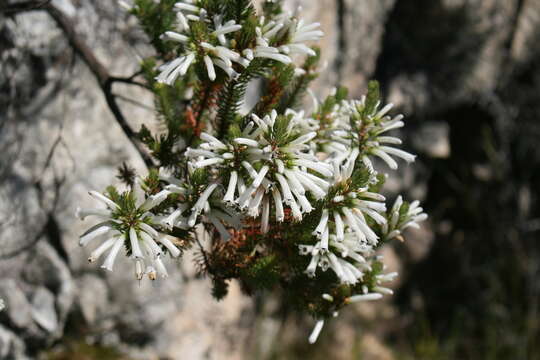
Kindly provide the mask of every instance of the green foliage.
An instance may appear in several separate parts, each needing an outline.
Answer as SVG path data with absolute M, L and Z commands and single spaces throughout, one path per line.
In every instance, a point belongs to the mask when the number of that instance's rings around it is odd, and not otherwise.
M 364 278 L 362 284 L 363 285 L 367 286 L 370 292 L 374 292 L 374 287 L 378 286 L 377 285 L 376 280 L 376 276 L 382 274 L 384 269 L 384 265 L 382 262 L 378 261 L 373 261 L 371 267 L 371 271 L 367 272 L 364 274 Z M 359 293 L 362 291 L 361 286 L 357 286 L 356 292 Z
M 254 12 L 252 12 L 243 20 L 242 30 L 238 32 L 235 37 L 236 47 L 237 50 L 242 50 L 251 47 L 255 44 L 256 36 L 256 28 L 258 25 L 258 18 Z
M 336 105 L 347 98 L 348 92 L 347 88 L 343 87 L 338 87 L 334 94 L 328 96 L 323 103 L 322 103 L 314 114 L 312 114 L 312 117 L 319 120 L 320 122 L 321 129 L 325 129 L 326 127 L 330 125 L 330 119 L 329 117 L 333 110 Z
M 317 79 L 318 75 L 316 68 L 320 60 L 320 48 L 314 48 L 316 55 L 308 57 L 302 67 L 305 72 L 305 74 L 295 77 L 291 77 L 292 79 L 287 86 L 286 91 L 280 102 L 278 110 L 281 113 L 285 111 L 289 108 L 293 109 L 300 106 L 310 84 Z
M 197 187 L 206 185 L 208 182 L 209 175 L 207 171 L 207 169 L 203 168 L 201 169 L 196 169 L 192 174 L 190 178 L 191 183 L 192 185 Z
M 379 83 L 374 80 L 368 82 L 368 92 L 366 96 L 365 107 L 362 109 L 361 118 L 364 119 L 373 114 L 380 101 L 380 94 Z
M 141 185 L 147 194 L 154 194 L 158 193 L 161 189 L 161 186 L 159 176 L 159 171 L 156 169 L 150 169 L 148 174 Z
M 276 285 L 280 277 L 277 259 L 275 255 L 267 255 L 258 259 L 241 273 L 242 280 L 252 289 L 263 289 L 270 290 Z
M 230 19 L 235 20 L 239 24 L 243 24 L 245 20 L 255 15 L 255 10 L 251 0 L 226 0 L 224 5 L 225 9 L 224 13 L 226 19 Z
M 357 161 L 354 171 L 350 179 L 351 187 L 356 189 L 365 187 L 368 185 L 371 178 L 371 172 L 361 161 Z
M 204 22 L 200 21 L 196 21 L 191 23 L 190 30 L 190 37 L 196 40 L 201 42 L 204 41 L 208 42 L 210 40 L 209 37 L 210 29 L 208 25 Z
M 167 31 L 172 29 L 176 18 L 173 9 L 176 0 L 163 0 L 156 2 L 153 0 L 135 0 L 135 5 L 132 10 L 133 15 L 137 17 L 143 29 L 148 36 L 152 45 L 160 54 L 164 55 L 173 50 L 173 44 L 165 42 L 159 37 Z
M 273 75 L 266 81 L 266 85 L 263 92 L 265 94 L 260 100 L 253 111 L 256 115 L 263 116 L 268 113 L 278 105 L 283 93 L 294 77 L 294 72 L 295 68 L 294 65 L 287 65 L 280 63 L 276 63 L 269 72 Z
M 116 203 L 120 201 L 120 198 L 121 196 L 117 190 L 114 186 L 108 186 L 106 189 L 106 194 L 112 201 Z
M 125 360 L 129 360 L 130 358 L 123 354 L 118 350 L 112 347 L 103 345 L 96 344 L 90 345 L 86 340 L 69 337 L 66 337 L 59 340 L 60 346 L 48 351 L 39 357 L 48 360 Z
M 263 13 L 266 18 L 270 18 L 283 12 L 282 7 L 282 1 L 280 0 L 265 0 L 262 5 Z
M 373 121 L 376 110 L 380 102 L 380 96 L 379 85 L 377 81 L 370 81 L 368 84 L 368 92 L 364 104 L 358 106 L 356 115 L 350 117 L 350 127 L 357 136 L 352 137 L 353 140 L 362 150 L 368 140 L 369 135 L 365 130 L 367 125 Z
M 123 162 L 121 166 L 118 169 L 118 175 L 115 177 L 127 185 L 131 186 L 133 185 L 136 174 L 135 169 L 131 167 L 126 163 L 128 162 Z
M 278 115 L 276 119 L 270 135 L 271 137 L 271 142 L 277 146 L 283 146 L 287 144 L 296 138 L 297 138 L 298 134 L 292 133 L 289 134 L 287 130 L 292 116 Z
M 193 83 L 188 74 L 185 81 L 177 81 L 172 87 L 155 81 L 156 73 L 156 58 L 147 58 L 141 64 L 141 69 L 142 73 L 154 94 L 154 101 L 158 119 L 167 131 L 159 135 L 154 136 L 147 127 L 143 125 L 139 131 L 138 136 L 141 141 L 148 147 L 154 157 L 159 161 L 161 166 L 170 167 L 177 166 L 182 163 L 181 159 L 176 148 L 178 141 L 185 138 L 189 139 L 193 137 L 196 130 L 193 124 L 189 123 L 186 118 L 188 99 L 188 92 Z
M 239 125 L 235 123 L 233 123 L 229 128 L 229 130 L 227 136 L 229 139 L 233 139 L 242 136 L 242 132 Z
M 369 189 L 370 192 L 380 193 L 382 188 L 386 181 L 386 177 L 385 174 L 381 173 L 378 173 L 376 176 L 376 182 L 372 184 L 370 184 Z
M 228 293 L 229 284 L 225 279 L 218 277 L 213 277 L 212 280 L 212 296 L 218 301 L 223 299 Z
M 258 58 L 253 60 L 237 79 L 231 79 L 227 81 L 219 96 L 220 100 L 219 104 L 217 117 L 218 131 L 218 137 L 223 137 L 226 133 L 229 127 L 234 121 L 239 108 L 241 106 L 249 81 L 256 77 L 263 75 L 273 61 Z

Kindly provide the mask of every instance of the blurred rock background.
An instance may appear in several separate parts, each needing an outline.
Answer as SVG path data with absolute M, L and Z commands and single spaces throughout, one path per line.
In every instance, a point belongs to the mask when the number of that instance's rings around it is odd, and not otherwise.
M 234 285 L 228 297 L 218 304 L 211 296 L 207 279 L 197 277 L 190 257 L 185 258 L 167 281 L 138 285 L 129 274 L 118 271 L 109 275 L 86 263 L 87 253 L 77 246 L 77 236 L 88 225 L 73 218 L 76 206 L 92 205 L 85 192 L 115 182 L 116 169 L 123 161 L 143 172 L 144 164 L 115 121 L 92 74 L 69 45 L 64 34 L 45 11 L 9 12 L 26 1 L 0 0 L 0 295 L 7 307 L 0 315 L 0 359 L 536 359 L 540 358 L 540 247 L 539 243 L 540 137 L 540 0 L 353 0 L 285 1 L 290 10 L 302 4 L 304 17 L 321 23 L 326 35 L 321 44 L 327 68 L 316 84 L 316 94 L 322 98 L 338 83 L 348 86 L 352 97 L 362 96 L 368 79 L 380 80 L 386 98 L 408 117 L 404 132 L 405 148 L 419 155 L 418 161 L 390 178 L 387 188 L 390 199 L 400 192 L 423 201 L 431 219 L 420 231 L 410 232 L 405 243 L 382 249 L 388 262 L 401 273 L 395 297 L 345 310 L 337 321 L 325 328 L 316 346 L 308 346 L 306 339 L 313 322 L 309 319 L 299 319 L 273 296 L 264 295 L 250 301 Z M 111 1 L 52 0 L 76 25 L 76 31 L 114 76 L 129 76 L 137 70 L 138 60 L 151 52 L 136 21 Z M 152 98 L 139 87 L 117 84 L 113 89 L 133 129 L 154 121 Z

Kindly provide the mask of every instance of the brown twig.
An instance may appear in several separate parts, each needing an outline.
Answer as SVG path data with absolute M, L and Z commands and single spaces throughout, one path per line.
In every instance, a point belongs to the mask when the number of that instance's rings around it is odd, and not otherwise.
M 139 153 L 147 167 L 151 167 L 155 164 L 152 159 L 145 150 L 142 143 L 138 141 L 136 134 L 126 120 L 120 108 L 112 91 L 112 84 L 119 81 L 134 83 L 130 78 L 120 78 L 111 76 L 105 67 L 96 57 L 90 47 L 77 35 L 73 22 L 65 16 L 63 12 L 51 4 L 48 3 L 40 7 L 47 11 L 64 33 L 67 38 L 69 43 L 86 64 L 93 74 L 98 82 L 101 88 L 107 103 L 117 122 L 127 137 Z
M 198 102 L 196 102 L 194 108 L 189 108 L 186 112 L 186 119 L 191 123 L 193 130 L 192 134 L 188 141 L 187 145 L 190 146 L 193 142 L 200 134 L 203 128 L 203 124 L 202 120 L 205 110 L 208 110 L 212 107 L 216 105 L 214 100 L 215 94 L 219 91 L 219 87 L 209 83 L 204 89 L 201 89 Z

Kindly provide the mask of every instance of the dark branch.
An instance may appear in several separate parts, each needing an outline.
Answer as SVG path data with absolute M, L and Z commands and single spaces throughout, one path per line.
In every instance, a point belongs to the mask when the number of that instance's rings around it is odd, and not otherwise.
M 150 111 L 155 112 L 155 110 L 154 108 L 143 103 L 117 93 L 112 93 L 114 94 L 112 95 L 121 100 L 131 104 Z
M 126 83 L 127 84 L 134 85 L 150 90 L 149 86 L 143 83 L 137 81 L 133 79 L 133 76 L 127 77 L 119 77 L 111 76 L 111 81 L 114 82 Z
M 18 2 L 13 4 L 1 5 L 0 8 L 0 13 L 9 14 L 13 14 L 26 11 L 42 9 L 43 8 L 50 3 L 51 0 L 45 0 L 37 1 L 30 1 Z
M 42 8 L 46 10 L 62 30 L 67 38 L 69 43 L 86 64 L 94 75 L 102 90 L 106 101 L 115 118 L 127 137 L 139 153 L 147 167 L 151 167 L 155 164 L 152 159 L 145 150 L 141 142 L 138 141 L 136 133 L 131 128 L 116 101 L 116 99 L 112 92 L 112 84 L 119 79 L 110 75 L 104 65 L 97 59 L 92 51 L 84 41 L 77 35 L 73 22 L 68 18 L 61 11 L 51 4 L 45 4 Z

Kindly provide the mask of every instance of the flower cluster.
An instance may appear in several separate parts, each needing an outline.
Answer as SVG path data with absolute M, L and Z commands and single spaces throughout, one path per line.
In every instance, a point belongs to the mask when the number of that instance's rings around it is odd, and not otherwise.
M 245 68 L 256 58 L 262 58 L 274 60 L 289 65 L 292 61 L 290 56 L 295 54 L 308 55 L 315 55 L 314 51 L 304 43 L 320 39 L 323 35 L 318 23 L 307 24 L 291 15 L 284 15 L 267 20 L 262 16 L 255 29 L 256 33 L 255 42 L 250 46 L 243 48 L 239 48 L 236 41 L 231 38 L 242 29 L 242 24 L 237 24 L 235 19 L 225 19 L 223 14 L 213 14 L 202 6 L 202 1 L 184 0 L 174 5 L 177 21 L 176 31 L 171 30 L 162 34 L 162 39 L 177 42 L 182 46 L 181 55 L 160 67 L 160 74 L 156 77 L 157 81 L 171 85 L 181 76 L 186 75 L 191 65 L 200 62 L 204 65 L 209 81 L 215 81 L 217 77 L 216 67 L 220 69 L 230 78 L 235 78 L 239 75 L 238 66 Z M 201 34 L 200 28 L 207 28 L 205 35 Z
M 183 183 L 179 179 L 161 174 L 160 179 L 169 185 L 165 186 L 166 190 L 180 195 L 182 200 L 176 203 L 176 207 L 167 215 L 154 217 L 155 221 L 167 229 L 179 228 L 185 230 L 193 229 L 197 223 L 211 223 L 218 231 L 222 240 L 226 241 L 231 237 L 224 224 L 237 229 L 241 228 L 241 217 L 234 210 L 222 203 L 221 199 L 223 198 L 222 190 L 217 182 L 213 182 L 207 185 L 201 185 L 195 178 L 196 167 L 189 163 L 190 172 L 192 181 Z M 202 134 L 201 137 L 208 137 L 211 135 Z M 186 154 L 191 150 L 187 149 Z M 198 221 L 200 219 L 204 220 L 202 222 Z
M 319 240 L 315 245 L 300 245 L 300 254 L 313 256 L 306 270 L 308 276 L 314 277 L 318 266 L 323 271 L 331 268 L 342 283 L 354 285 L 363 277 L 363 270 L 370 269 L 365 257 L 372 254 L 379 238 L 368 224 L 366 218 L 370 218 L 380 225 L 386 224 L 386 219 L 383 215 L 385 211 L 384 196 L 371 192 L 365 188 L 353 189 L 350 185 L 351 178 L 359 151 L 355 148 L 349 155 L 343 165 L 334 159 L 334 176 L 332 186 L 337 189 L 328 202 L 327 208 L 323 209 L 319 223 L 312 234 Z M 347 260 L 351 260 L 356 266 Z
M 79 239 L 80 246 L 88 246 L 94 239 L 106 238 L 103 242 L 91 252 L 88 262 L 96 262 L 104 253 L 108 251 L 106 258 L 101 267 L 112 272 L 114 264 L 120 250 L 124 247 L 135 264 L 135 277 L 140 281 L 145 274 L 152 280 L 156 280 L 157 276 L 167 277 L 168 273 L 163 263 L 162 259 L 167 252 L 173 257 L 179 257 L 180 251 L 166 235 L 158 232 L 155 227 L 154 216 L 150 211 L 164 201 L 170 193 L 167 189 L 145 199 L 143 191 L 137 180 L 133 190 L 122 194 L 110 190 L 110 198 L 95 191 L 89 191 L 90 195 L 103 204 L 106 208 L 99 208 L 85 209 L 77 208 L 76 214 L 82 221 L 88 216 L 94 216 L 102 220 L 86 231 Z
M 279 116 L 273 111 L 261 119 L 253 113 L 250 121 L 242 131 L 237 131 L 228 142 L 223 142 L 206 133 L 201 135 L 203 142 L 198 149 L 187 149 L 186 155 L 192 159 L 191 163 L 194 168 L 212 167 L 213 174 L 220 175 L 227 174 L 218 180 L 226 190 L 223 200 L 225 205 L 235 208 L 251 217 L 260 217 L 261 233 L 268 233 L 271 211 L 275 214 L 275 222 L 283 222 L 285 218 L 285 209 L 290 209 L 293 219 L 300 221 L 304 214 L 310 213 L 314 208 L 308 198 L 309 195 L 316 200 L 323 198 L 330 184 L 324 178 L 333 176 L 332 167 L 311 154 L 309 142 L 316 136 L 315 132 L 301 133 L 297 122 L 298 118 L 290 115 Z
M 139 18 L 158 52 L 159 67 L 154 58 L 143 62 L 142 71 L 154 95 L 164 131 L 154 134 L 144 126 L 138 134 L 157 163 L 143 179 L 122 167 L 120 177 L 130 188 L 122 193 L 110 186 L 106 193 L 90 192 L 104 206 L 96 209 L 78 209 L 77 214 L 82 220 L 91 215 L 101 220 L 80 237 L 80 245 L 85 246 L 97 239 L 103 240 L 90 254 L 89 261 L 94 262 L 107 252 L 102 267 L 111 271 L 121 250 L 134 262 L 136 279 L 167 277 L 164 260 L 168 255 L 178 258 L 186 247 L 198 246 L 196 260 L 199 270 L 211 277 L 214 296 L 219 299 L 226 295 L 228 281 L 238 280 L 247 294 L 282 287 L 288 295 L 287 299 L 318 320 L 309 341 L 315 342 L 327 318 L 334 317 L 346 304 L 379 299 L 393 291 L 383 285 L 396 277 L 396 273 L 386 273 L 383 261 L 377 254 L 382 244 L 394 239 L 403 240 L 403 232 L 428 218 L 417 201 L 408 204 L 399 195 L 392 207 L 387 207 L 381 188 L 386 177 L 379 167 L 379 159 L 395 170 L 398 158 L 411 163 L 416 157 L 398 148 L 402 141 L 390 132 L 404 126 L 403 115 L 389 116 L 392 105 L 382 106 L 376 82 L 370 82 L 367 95 L 359 100 L 348 100 L 343 89 L 335 90 L 311 112 L 297 109 L 310 82 L 316 78 L 319 51 L 306 44 L 323 36 L 318 23 L 307 24 L 295 15 L 283 13 L 278 2 L 266 1 L 262 5 L 264 15 L 258 15 L 248 0 L 227 1 L 217 0 L 150 1 L 136 0 L 129 10 Z M 240 106 L 245 99 L 248 85 L 253 79 L 261 79 L 262 94 L 251 110 L 240 112 Z
M 418 223 L 427 219 L 427 215 L 419 205 L 419 201 L 416 200 L 409 204 L 405 204 L 400 194 L 396 199 L 387 217 L 390 220 L 382 226 L 382 232 L 386 240 L 391 240 L 395 238 L 400 238 L 402 232 L 409 227 L 419 228 Z
M 374 277 L 374 284 L 371 293 L 367 286 L 363 285 L 361 288 L 361 293 L 350 296 L 344 300 L 347 304 L 379 300 L 383 298 L 383 294 L 391 295 L 394 292 L 390 289 L 382 286 L 383 283 L 392 281 L 399 275 L 395 272 L 390 272 L 392 273 L 379 274 Z M 312 344 L 316 342 L 325 322 L 325 319 L 319 319 L 316 323 L 308 339 L 309 343 Z M 321 295 L 322 300 L 333 303 L 337 300 L 332 295 L 325 293 Z M 383 257 L 379 256 L 372 259 L 372 263 L 379 264 Z M 337 317 L 339 313 L 334 312 L 332 317 Z M 385 268 L 383 264 L 383 271 Z
M 325 118 L 325 122 L 320 124 L 318 130 L 321 134 L 321 148 L 330 153 L 334 152 L 343 153 L 352 146 L 358 146 L 362 151 L 363 155 L 362 160 L 373 170 L 373 165 L 370 159 L 370 155 L 380 158 L 394 171 L 399 167 L 394 157 L 400 158 L 409 163 L 414 162 L 415 156 L 407 152 L 390 145 L 401 145 L 402 141 L 398 137 L 385 135 L 386 132 L 404 127 L 403 114 L 391 117 L 386 114 L 394 107 L 391 103 L 379 109 L 380 103 L 368 104 L 366 95 L 359 100 L 344 100 L 333 106 L 330 112 Z

